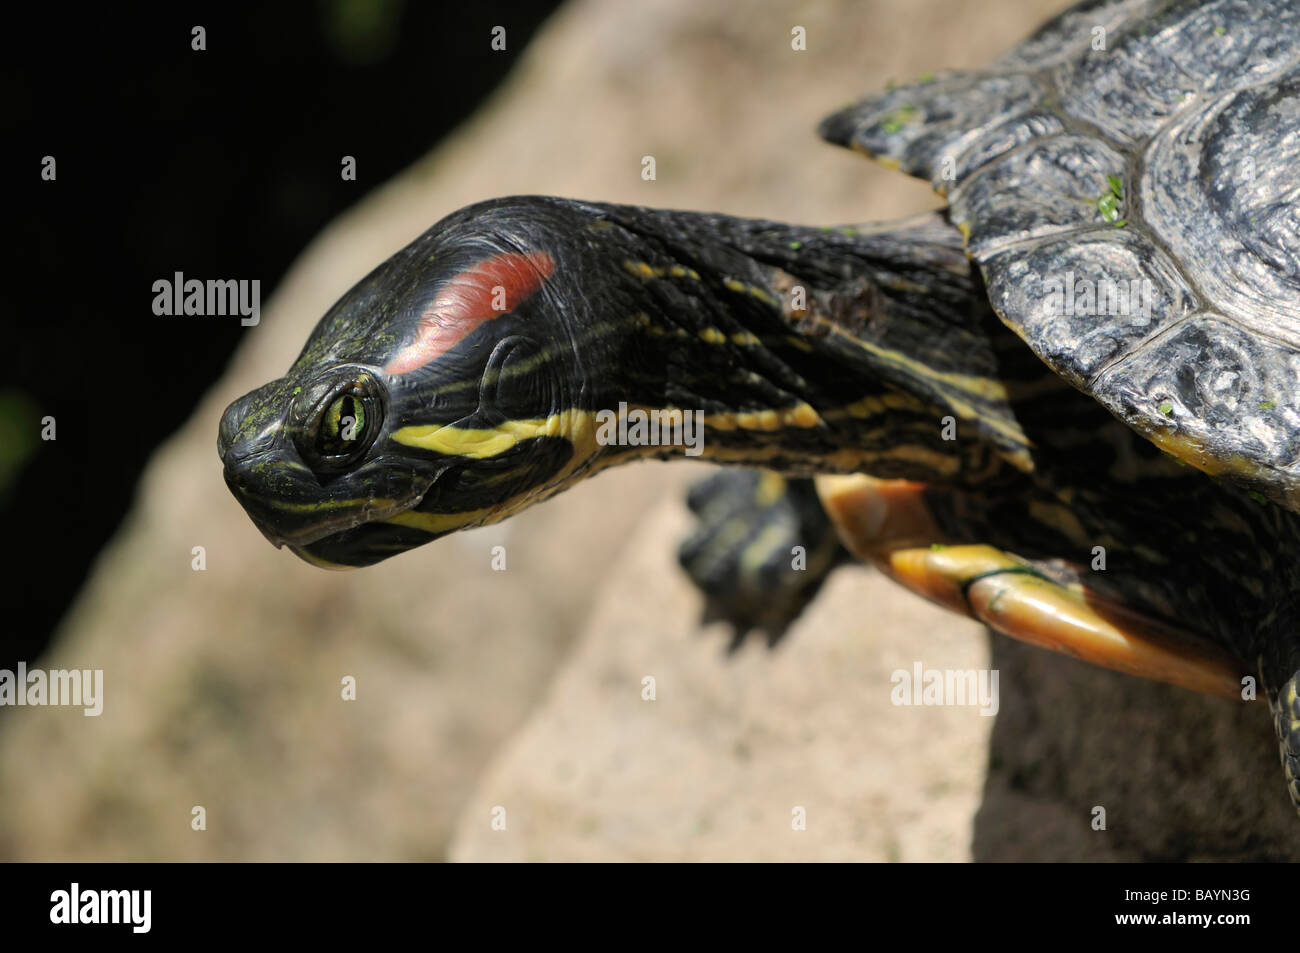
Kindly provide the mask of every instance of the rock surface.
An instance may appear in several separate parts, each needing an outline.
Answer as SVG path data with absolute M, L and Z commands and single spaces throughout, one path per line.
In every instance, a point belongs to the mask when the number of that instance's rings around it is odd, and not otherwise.
M 672 562 L 673 543 L 689 529 L 689 514 L 677 500 L 664 500 L 649 515 L 607 582 L 604 596 L 540 708 L 484 777 L 461 818 L 451 850 L 452 860 L 619 859 L 656 860 L 961 860 L 969 858 L 971 821 L 977 809 L 989 734 L 995 720 L 970 707 L 901 707 L 891 704 L 891 673 L 922 661 L 927 669 L 983 669 L 989 664 L 983 629 L 914 598 L 866 567 L 839 571 L 774 651 L 752 638 L 727 659 L 725 633 L 697 626 L 700 601 Z M 653 679 L 654 700 L 646 699 L 647 679 Z

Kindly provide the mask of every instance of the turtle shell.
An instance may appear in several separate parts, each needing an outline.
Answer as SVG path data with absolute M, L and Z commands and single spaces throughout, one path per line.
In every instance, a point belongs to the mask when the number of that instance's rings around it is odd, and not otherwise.
M 1060 16 L 985 71 L 943 73 L 866 99 L 825 119 L 821 134 L 930 181 L 949 200 L 951 218 L 966 234 L 968 254 L 980 265 L 994 310 L 1050 367 L 1170 453 L 1300 512 L 1300 5 L 1293 0 L 1128 0 L 1080 4 Z

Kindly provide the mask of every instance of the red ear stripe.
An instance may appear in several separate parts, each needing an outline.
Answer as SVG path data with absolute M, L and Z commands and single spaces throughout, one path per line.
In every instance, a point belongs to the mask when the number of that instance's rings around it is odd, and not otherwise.
M 450 279 L 439 291 L 420 317 L 415 340 L 401 350 L 384 368 L 388 374 L 404 374 L 423 366 L 443 354 L 484 322 L 513 310 L 534 294 L 554 271 L 554 260 L 545 252 L 499 254 L 478 263 Z M 498 288 L 504 289 L 503 302 L 493 291 Z M 493 303 L 504 304 L 504 310 L 494 310 Z

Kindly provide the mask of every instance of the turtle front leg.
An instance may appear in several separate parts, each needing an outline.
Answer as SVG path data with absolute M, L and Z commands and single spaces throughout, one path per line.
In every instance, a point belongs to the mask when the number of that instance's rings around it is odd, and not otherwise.
M 849 558 L 823 509 L 811 478 L 786 478 L 772 471 L 732 468 L 720 470 L 693 485 L 686 502 L 700 522 L 679 548 L 679 561 L 690 578 L 706 596 L 705 621 L 729 621 L 734 633 L 732 648 L 737 648 L 749 631 L 760 630 L 773 645 L 816 594 L 832 570 Z

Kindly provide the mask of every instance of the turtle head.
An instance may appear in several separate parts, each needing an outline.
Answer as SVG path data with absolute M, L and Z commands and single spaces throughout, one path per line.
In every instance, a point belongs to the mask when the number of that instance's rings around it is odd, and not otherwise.
M 366 277 L 323 317 L 288 374 L 232 403 L 221 421 L 219 447 L 229 487 L 268 538 L 323 566 L 363 566 L 460 529 L 497 522 L 614 463 L 641 457 L 701 456 L 719 462 L 808 472 L 870 469 L 889 477 L 899 466 L 891 447 L 937 440 L 929 407 L 908 414 L 883 380 L 898 371 L 852 340 L 868 321 L 883 325 L 880 295 L 904 295 L 894 306 L 911 317 L 942 310 L 942 297 L 894 274 L 923 248 L 926 280 L 967 300 L 970 269 L 955 229 L 928 225 L 915 236 L 786 226 L 771 222 L 537 197 L 515 197 L 472 205 L 441 221 Z
M 567 202 L 515 198 L 474 205 L 445 219 L 372 272 L 324 315 L 288 374 L 234 401 L 224 412 L 217 440 L 228 486 L 267 538 L 318 565 L 340 568 L 367 565 L 459 529 L 493 523 L 561 490 L 589 473 L 602 453 L 591 428 L 592 353 L 578 354 L 578 338 L 599 336 L 582 283 L 591 276 L 582 241 L 588 217 Z

